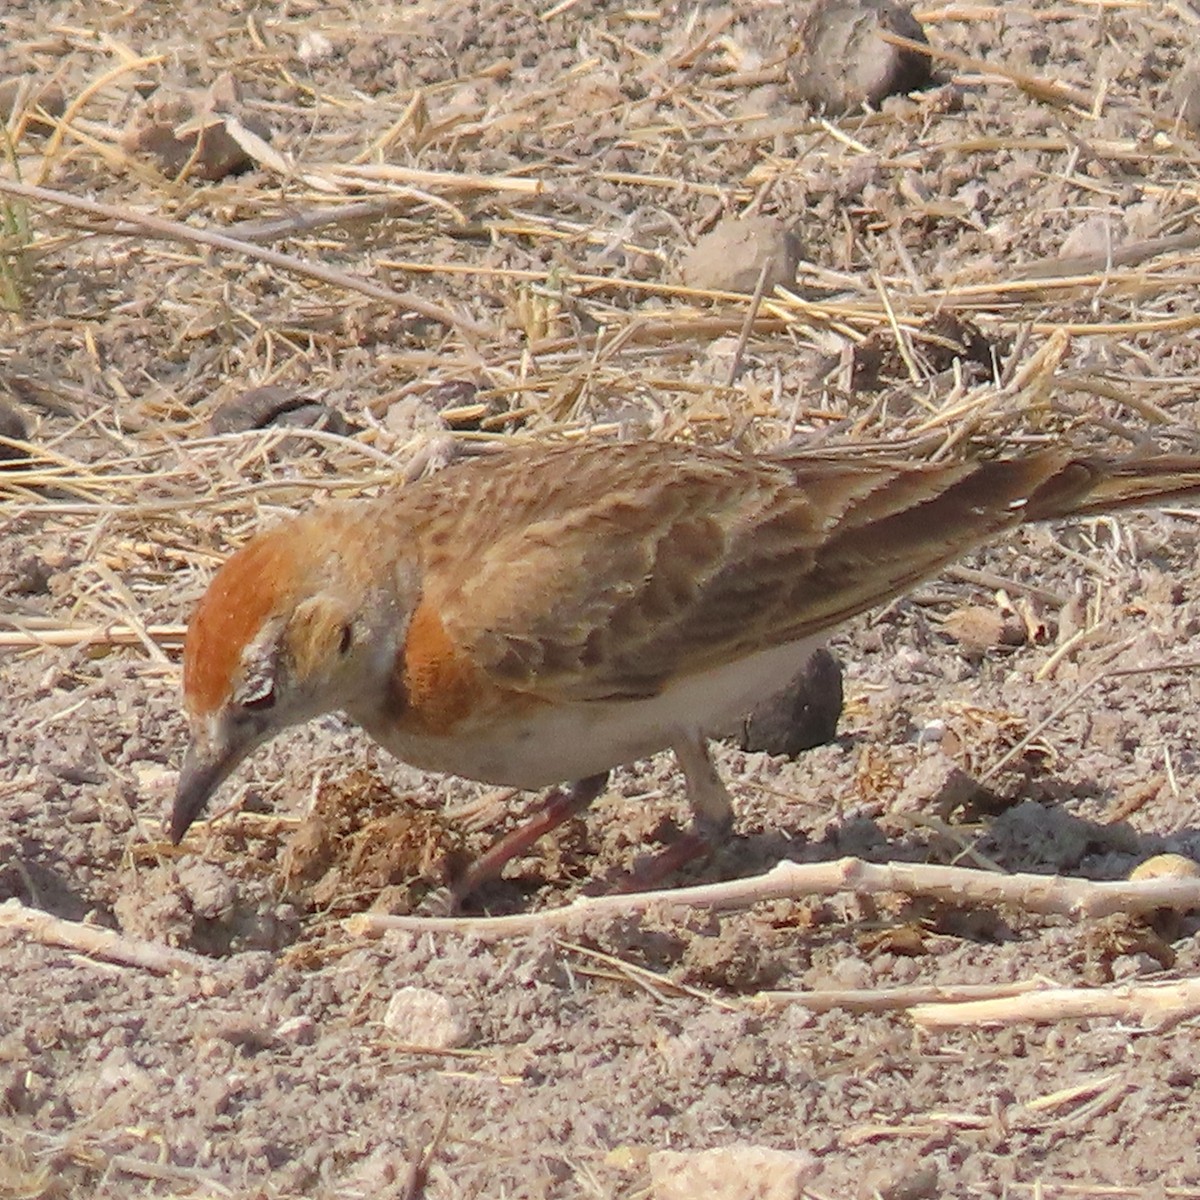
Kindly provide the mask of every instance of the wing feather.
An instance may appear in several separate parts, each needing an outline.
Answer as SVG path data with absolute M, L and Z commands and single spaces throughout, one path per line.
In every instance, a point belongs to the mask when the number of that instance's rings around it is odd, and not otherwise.
M 910 587 L 968 549 L 1023 520 L 1026 500 L 1061 474 L 1067 457 L 1048 450 L 1014 460 L 917 465 L 876 458 L 844 460 L 797 455 L 757 456 L 649 442 L 592 444 L 505 454 L 449 469 L 414 491 L 427 578 L 440 581 L 433 601 L 449 635 L 496 684 L 512 690 L 574 700 L 653 695 L 670 679 L 825 631 Z

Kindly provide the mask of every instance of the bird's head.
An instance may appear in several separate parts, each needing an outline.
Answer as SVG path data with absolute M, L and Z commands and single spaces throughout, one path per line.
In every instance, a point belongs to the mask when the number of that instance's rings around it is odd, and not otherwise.
M 388 685 L 399 633 L 406 622 L 403 581 L 392 574 L 392 587 L 380 588 L 378 561 L 356 533 L 353 509 L 332 509 L 287 523 L 254 538 L 228 560 L 215 575 L 189 623 L 183 657 L 183 693 L 191 734 L 170 818 L 169 836 L 177 844 L 224 780 L 248 753 L 287 727 L 326 712 L 352 707 L 366 694 L 381 695 Z

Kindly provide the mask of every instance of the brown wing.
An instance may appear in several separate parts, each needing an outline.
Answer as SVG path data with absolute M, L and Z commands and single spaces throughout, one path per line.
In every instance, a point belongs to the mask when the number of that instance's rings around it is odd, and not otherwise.
M 1027 518 L 1063 511 L 1091 485 L 1091 471 L 1058 452 L 1040 452 L 1019 460 L 916 466 L 878 459 L 843 461 L 802 456 L 755 457 L 657 443 L 599 444 L 506 454 L 444 471 L 412 496 L 423 511 L 421 553 L 441 585 L 433 600 L 449 635 L 497 684 L 576 700 L 654 694 L 666 680 L 827 630 L 910 587 L 968 549 Z

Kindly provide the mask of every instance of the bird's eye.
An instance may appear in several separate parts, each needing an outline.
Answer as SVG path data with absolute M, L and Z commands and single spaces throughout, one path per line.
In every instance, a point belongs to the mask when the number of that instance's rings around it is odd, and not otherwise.
M 338 650 L 339 654 L 343 656 L 348 653 L 351 647 L 353 638 L 352 626 L 348 623 L 343 625 L 341 629 L 339 646 Z

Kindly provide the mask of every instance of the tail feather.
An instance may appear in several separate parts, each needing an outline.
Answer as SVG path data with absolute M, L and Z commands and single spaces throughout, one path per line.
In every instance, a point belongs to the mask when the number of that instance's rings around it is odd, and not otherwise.
M 1200 500 L 1200 455 L 1156 455 L 1116 459 L 1080 458 L 1070 460 L 1030 496 L 1026 508 L 1025 519 L 1030 521 L 1102 515 L 1124 509 Z

